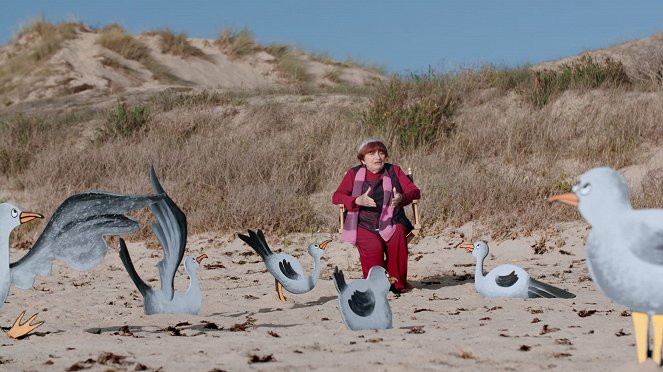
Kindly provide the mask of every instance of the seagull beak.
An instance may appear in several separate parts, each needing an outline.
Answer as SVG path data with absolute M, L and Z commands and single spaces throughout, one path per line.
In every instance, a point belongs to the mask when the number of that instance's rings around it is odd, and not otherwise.
M 565 194 L 560 194 L 549 197 L 547 200 L 550 203 L 557 201 L 576 207 L 577 207 L 579 203 L 579 199 L 575 193 L 563 193 Z
M 398 280 L 396 277 L 389 277 L 388 279 L 389 283 L 393 285 L 394 284 L 399 281 Z
M 205 254 L 202 254 L 195 258 L 196 261 L 200 264 L 200 262 L 204 259 L 209 257 Z
M 43 215 L 42 215 L 38 213 L 26 212 L 22 212 L 20 215 L 20 223 L 23 224 L 37 218 L 43 218 Z
M 463 244 L 459 247 L 461 247 L 465 249 L 469 252 L 471 253 L 473 251 L 474 247 L 472 244 Z
M 323 241 L 320 245 L 319 243 L 319 248 L 323 249 L 324 250 L 325 250 L 327 245 L 330 243 L 331 243 L 332 240 L 327 240 Z

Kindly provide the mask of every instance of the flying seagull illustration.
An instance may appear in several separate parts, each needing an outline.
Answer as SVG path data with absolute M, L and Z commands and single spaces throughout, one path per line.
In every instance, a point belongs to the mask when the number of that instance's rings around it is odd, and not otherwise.
M 187 224 L 185 215 L 165 192 L 157 178 L 154 168 L 150 167 L 150 174 L 151 183 L 155 193 L 162 195 L 163 199 L 149 206 L 156 219 L 156 223 L 152 224 L 152 229 L 163 249 L 164 257 L 158 264 L 161 288 L 152 288 L 143 281 L 137 273 L 124 240 L 120 238 L 120 258 L 134 283 L 143 297 L 145 314 L 176 314 L 180 313 L 199 314 L 202 300 L 201 290 L 198 281 L 197 272 L 200 262 L 208 256 L 204 253 L 196 258 L 190 256 L 184 257 L 184 268 L 190 279 L 190 283 L 186 292 L 180 294 L 174 290 L 174 278 L 177 270 L 183 258 L 186 245 L 187 231 Z
M 487 256 L 489 252 L 488 244 L 484 241 L 478 241 L 473 244 L 466 244 L 460 245 L 476 257 L 475 282 L 475 289 L 484 297 L 536 298 L 540 297 L 549 298 L 575 298 L 575 295 L 564 290 L 531 278 L 525 270 L 518 266 L 510 264 L 501 265 L 496 267 L 484 276 L 483 266 L 484 260 Z
M 369 271 L 366 279 L 358 279 L 346 285 L 343 273 L 336 266 L 333 275 L 333 280 L 339 295 L 339 309 L 343 320 L 347 327 L 352 330 L 379 329 L 385 329 L 392 328 L 392 314 L 390 306 L 387 300 L 387 294 L 391 285 L 388 274 L 384 268 L 380 266 L 373 266 Z
M 549 197 L 548 202 L 557 201 L 577 207 L 581 215 L 592 227 L 586 244 L 588 269 L 593 281 L 601 292 L 613 301 L 631 310 L 636 340 L 637 358 L 639 363 L 644 362 L 648 355 L 649 344 L 648 339 L 649 317 L 652 316 L 654 345 L 652 358 L 657 365 L 661 365 L 661 347 L 663 343 L 663 265 L 663 209 L 635 209 L 631 206 L 626 182 L 618 172 L 609 167 L 592 168 L 580 176 L 579 180 L 572 188 L 571 192 Z
M 159 195 L 135 196 L 92 191 L 77 193 L 64 200 L 56 210 L 30 251 L 16 262 L 9 263 L 9 237 L 12 230 L 21 224 L 43 216 L 37 213 L 24 212 L 10 203 L 0 203 L 0 292 L 1 306 L 7 297 L 11 283 L 22 289 L 32 288 L 36 275 L 45 276 L 50 274 L 53 260 L 60 259 L 76 271 L 88 271 L 103 261 L 107 251 L 107 246 L 104 236 L 126 234 L 134 231 L 140 226 L 137 221 L 124 214 L 146 206 L 160 199 Z M 38 314 L 33 315 L 26 323 L 21 324 L 24 311 L 16 320 L 8 333 L 10 337 L 17 338 L 25 335 L 43 323 L 31 324 Z
M 300 294 L 311 291 L 315 286 L 319 278 L 320 272 L 320 260 L 326 247 L 332 240 L 326 240 L 320 244 L 308 244 L 308 253 L 313 257 L 314 263 L 313 271 L 309 277 L 305 276 L 303 268 L 297 259 L 290 255 L 281 253 L 273 253 L 269 247 L 264 236 L 263 232 L 259 229 L 256 234 L 253 230 L 248 230 L 249 236 L 238 234 L 238 237 L 251 247 L 263 260 L 268 271 L 274 276 L 275 280 L 276 290 L 280 300 L 285 303 L 287 300 L 283 293 L 283 289 L 291 293 Z

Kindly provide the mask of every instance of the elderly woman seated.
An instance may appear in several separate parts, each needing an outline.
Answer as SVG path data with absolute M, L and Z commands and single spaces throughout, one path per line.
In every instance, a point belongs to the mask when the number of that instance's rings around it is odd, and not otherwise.
M 380 139 L 370 138 L 363 141 L 358 148 L 357 158 L 361 163 L 347 171 L 332 198 L 333 204 L 344 204 L 346 211 L 345 220 L 341 234 L 341 240 L 355 245 L 359 253 L 364 279 L 371 267 L 378 265 L 384 267 L 389 273 L 393 293 L 403 293 L 411 288 L 407 282 L 407 263 L 408 256 L 406 235 L 414 228 L 406 216 L 403 207 L 420 198 L 420 191 L 399 166 L 387 163 L 388 153 L 386 146 Z

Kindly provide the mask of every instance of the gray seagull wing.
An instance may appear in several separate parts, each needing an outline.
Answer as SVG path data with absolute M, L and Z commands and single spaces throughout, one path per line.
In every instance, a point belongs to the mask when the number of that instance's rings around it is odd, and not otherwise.
M 11 280 L 14 285 L 23 289 L 31 288 L 36 275 L 45 276 L 50 274 L 53 259 L 61 259 L 76 271 L 87 271 L 99 264 L 105 258 L 107 246 L 104 236 L 126 234 L 137 230 L 140 223 L 124 214 L 147 206 L 161 199 L 161 195 L 136 196 L 93 191 L 78 193 L 69 197 L 57 208 L 39 237 L 29 252 L 16 262 L 10 264 Z
M 514 269 L 510 274 L 502 276 L 496 276 L 495 279 L 496 284 L 501 287 L 510 287 L 514 285 L 518 280 L 518 277 Z
M 640 210 L 634 211 L 633 219 L 629 219 L 624 222 L 629 228 L 630 240 L 636 240 L 631 244 L 626 244 L 634 254 L 644 261 L 649 263 L 663 265 L 663 215 L 662 211 L 651 209 Z
M 374 294 L 372 290 L 368 289 L 369 290 L 363 291 L 355 290 L 348 302 L 350 308 L 356 315 L 364 317 L 371 315 L 375 308 L 375 298 Z
M 160 275 L 161 289 L 167 299 L 172 300 L 174 293 L 174 278 L 177 270 L 183 258 L 186 244 L 187 230 L 187 223 L 185 214 L 180 209 L 165 192 L 158 180 L 153 167 L 150 167 L 150 177 L 154 192 L 164 197 L 158 202 L 150 205 L 150 209 L 155 217 L 157 222 L 152 225 L 152 230 L 161 244 L 164 255 L 163 259 L 158 263 L 158 267 Z
M 279 262 L 279 268 L 282 274 L 283 274 L 290 279 L 295 280 L 297 280 L 301 275 L 293 269 L 290 263 L 285 259 L 283 259 L 283 260 Z

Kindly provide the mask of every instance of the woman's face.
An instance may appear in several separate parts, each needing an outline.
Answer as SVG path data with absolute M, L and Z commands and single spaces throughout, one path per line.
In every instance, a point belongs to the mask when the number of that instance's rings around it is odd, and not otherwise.
M 383 168 L 385 163 L 386 157 L 385 153 L 379 150 L 375 150 L 375 151 L 365 154 L 362 162 L 371 173 L 376 173 L 380 172 Z

